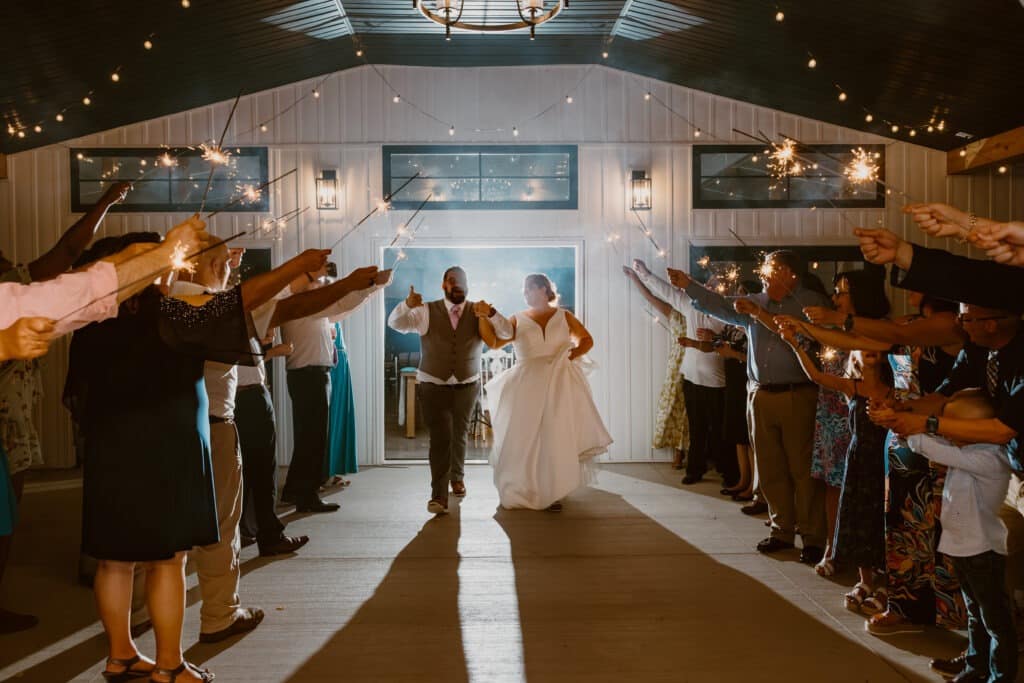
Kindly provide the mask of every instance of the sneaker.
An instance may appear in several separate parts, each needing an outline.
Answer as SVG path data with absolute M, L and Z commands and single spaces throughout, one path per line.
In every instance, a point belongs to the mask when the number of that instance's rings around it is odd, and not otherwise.
M 963 672 L 966 667 L 966 651 L 950 659 L 932 659 L 929 664 L 930 668 L 940 674 L 947 678 L 952 678 Z
M 428 512 L 432 514 L 439 515 L 447 514 L 448 512 L 447 501 L 440 499 L 431 499 L 428 503 L 427 508 Z

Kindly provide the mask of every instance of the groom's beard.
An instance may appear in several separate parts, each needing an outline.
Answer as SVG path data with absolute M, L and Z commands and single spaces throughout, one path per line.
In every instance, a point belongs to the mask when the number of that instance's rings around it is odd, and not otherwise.
M 448 292 L 447 297 L 452 304 L 458 305 L 462 304 L 466 299 L 466 292 L 460 289 L 454 289 Z

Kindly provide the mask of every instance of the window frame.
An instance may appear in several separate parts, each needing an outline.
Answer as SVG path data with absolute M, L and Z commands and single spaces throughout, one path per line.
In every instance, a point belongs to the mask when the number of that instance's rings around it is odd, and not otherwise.
M 176 157 L 192 156 L 199 157 L 203 154 L 201 150 L 187 147 L 83 147 L 69 149 L 71 211 L 75 213 L 87 212 L 93 207 L 92 203 L 81 202 L 80 188 L 81 180 L 77 155 L 81 153 L 87 157 L 101 158 L 106 157 L 136 157 L 149 160 L 166 153 Z M 200 209 L 201 201 L 185 203 L 134 204 L 119 203 L 112 206 L 108 211 L 119 213 L 194 213 Z M 264 190 L 258 202 L 240 203 L 222 209 L 218 203 L 207 202 L 205 209 L 234 213 L 265 213 L 270 211 L 269 193 Z M 268 148 L 263 146 L 233 146 L 229 149 L 241 150 L 241 154 L 233 154 L 258 158 L 261 177 L 259 185 L 269 181 L 269 161 Z M 132 182 L 127 178 L 117 182 Z
M 829 154 L 840 153 L 847 154 L 853 149 L 860 147 L 869 152 L 879 152 L 879 176 L 875 186 L 875 196 L 871 199 L 751 199 L 747 198 L 733 199 L 702 199 L 702 181 L 706 178 L 723 178 L 735 176 L 703 176 L 700 171 L 701 167 L 701 157 L 706 154 L 739 153 L 762 156 L 766 145 L 694 145 L 691 168 L 692 182 L 692 209 L 737 209 L 752 208 L 759 209 L 810 208 L 868 209 L 873 208 L 885 208 L 886 193 L 884 183 L 885 159 L 886 146 L 882 144 L 851 144 L 826 144 L 806 145 L 807 151 Z M 829 177 L 840 177 L 838 174 Z M 789 182 L 788 176 L 785 182 Z
M 427 202 L 422 210 L 578 210 L 579 167 L 578 162 L 578 145 L 489 145 L 382 145 L 382 186 L 385 197 L 392 191 L 392 177 L 389 170 L 392 156 L 399 154 L 437 154 L 474 153 L 519 154 L 540 153 L 569 155 L 569 200 L 527 202 L 517 201 L 487 202 L 483 201 L 467 202 L 453 201 Z M 405 210 L 418 208 L 422 200 L 407 200 L 395 199 L 390 203 L 394 209 Z M 479 163 L 477 179 L 483 181 L 486 177 L 479 173 Z M 525 178 L 547 176 L 521 176 Z M 393 186 L 400 187 L 400 182 Z

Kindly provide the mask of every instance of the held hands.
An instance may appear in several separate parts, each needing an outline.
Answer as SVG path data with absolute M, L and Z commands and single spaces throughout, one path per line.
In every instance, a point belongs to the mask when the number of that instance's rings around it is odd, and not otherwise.
M 968 214 L 944 203 L 917 203 L 908 205 L 903 208 L 903 213 L 910 214 L 921 230 L 934 237 L 951 237 L 958 238 L 963 236 L 970 230 L 970 219 Z
M 21 318 L 8 328 L 0 331 L 0 360 L 9 360 L 14 359 L 27 360 L 36 358 L 43 355 L 48 351 L 50 343 L 54 336 L 55 322 L 51 319 L 39 317 Z
M 740 298 L 733 301 L 733 307 L 736 312 L 745 315 L 756 317 L 760 314 L 760 307 L 754 302 L 748 299 Z
M 490 318 L 492 306 L 487 302 L 482 300 L 474 303 L 473 310 L 476 316 L 482 318 Z
M 359 290 L 366 289 L 375 286 L 377 278 L 380 272 L 377 266 L 366 266 L 354 270 L 345 277 L 343 281 L 353 286 L 354 289 Z M 326 253 L 331 253 L 327 249 Z
M 890 231 L 885 229 L 875 229 L 857 228 L 853 231 L 859 240 L 861 250 L 867 260 L 873 264 L 884 265 L 896 261 L 899 249 L 906 242 Z
M 680 289 L 684 289 L 690 285 L 693 279 L 685 272 L 677 269 L 668 268 L 667 272 L 670 281 L 672 285 Z
M 167 234 L 163 244 L 172 250 L 180 243 L 187 254 L 193 254 L 209 245 L 211 240 L 210 236 L 206 231 L 206 223 L 196 215 L 171 229 Z
M 405 301 L 406 306 L 410 309 L 413 309 L 423 305 L 423 300 L 421 295 L 415 291 L 414 287 L 410 285 L 409 294 Z
M 646 276 L 651 274 L 651 272 L 646 264 L 643 260 L 639 259 L 634 259 L 632 263 L 632 268 L 635 273 Z
M 316 273 L 325 267 L 331 252 L 330 250 L 312 249 L 307 249 L 297 256 L 296 258 L 303 272 L 308 273 Z
M 803 307 L 803 313 L 813 325 L 830 325 L 839 326 L 844 323 L 845 317 L 839 312 L 829 308 L 818 306 Z

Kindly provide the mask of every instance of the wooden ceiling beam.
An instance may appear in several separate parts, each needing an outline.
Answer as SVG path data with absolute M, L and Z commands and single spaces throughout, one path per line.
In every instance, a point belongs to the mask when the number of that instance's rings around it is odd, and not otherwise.
M 0 153 L 0 180 L 5 180 L 8 176 L 7 163 L 7 159 L 5 154 Z
M 1017 128 L 992 136 L 974 141 L 947 152 L 947 174 L 952 175 L 970 173 L 997 164 L 1013 162 L 1024 158 L 1024 125 Z

